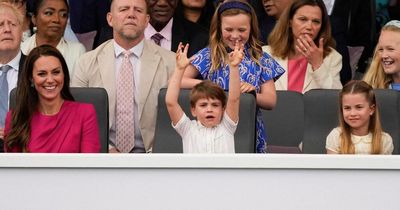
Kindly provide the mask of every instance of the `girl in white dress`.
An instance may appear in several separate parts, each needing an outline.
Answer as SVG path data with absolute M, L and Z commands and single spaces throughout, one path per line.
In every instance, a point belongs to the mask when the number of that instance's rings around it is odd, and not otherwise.
M 333 129 L 328 136 L 326 140 L 326 149 L 328 154 L 392 154 L 394 148 L 392 139 L 390 135 L 382 131 L 379 113 L 374 93 L 372 87 L 365 82 L 353 80 L 345 85 L 339 95 L 339 127 Z

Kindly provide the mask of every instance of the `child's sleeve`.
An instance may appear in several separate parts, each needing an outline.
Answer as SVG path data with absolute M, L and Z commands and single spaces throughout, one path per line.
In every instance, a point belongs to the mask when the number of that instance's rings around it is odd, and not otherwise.
M 391 155 L 393 153 L 394 147 L 392 138 L 389 134 L 385 133 L 382 133 L 382 144 L 381 142 L 382 146 L 381 153 L 387 155 Z
M 276 81 L 285 71 L 281 65 L 274 59 L 271 56 L 264 52 L 262 57 L 261 58 L 261 67 L 260 65 L 261 71 L 261 84 L 262 84 L 271 79 L 273 79 Z
M 339 153 L 340 149 L 340 137 L 339 139 L 340 133 L 339 128 L 334 128 L 329 134 L 327 137 L 326 142 L 326 149 L 334 152 Z
M 209 70 L 211 69 L 211 53 L 209 48 L 208 47 L 201 50 L 197 53 L 194 55 L 194 59 L 191 63 L 198 71 L 201 76 L 203 79 L 207 79 L 209 74 Z
M 185 113 L 183 113 L 181 118 L 180 119 L 175 126 L 172 122 L 171 124 L 172 126 L 177 132 L 181 137 L 183 139 L 186 135 L 190 129 L 191 120 L 189 119 Z
M 222 126 L 223 126 L 232 134 L 234 134 L 236 130 L 239 120 L 235 123 L 229 116 L 225 111 L 221 122 Z

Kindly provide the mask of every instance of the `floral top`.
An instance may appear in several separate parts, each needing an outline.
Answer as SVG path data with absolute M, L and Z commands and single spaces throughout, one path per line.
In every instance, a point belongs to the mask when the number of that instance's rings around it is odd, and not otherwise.
M 244 51 L 245 55 L 239 66 L 240 80 L 243 82 L 249 83 L 255 87 L 258 94 L 261 89 L 261 85 L 267 81 L 272 79 L 277 80 L 285 71 L 271 56 L 264 52 L 263 53 L 260 59 L 260 66 L 252 60 L 248 51 L 248 47 L 247 44 Z M 209 47 L 206 47 L 195 54 L 195 59 L 191 62 L 199 72 L 203 79 L 207 79 L 216 83 L 225 90 L 229 89 L 229 64 L 223 64 L 221 69 L 210 72 L 211 66 L 211 52 Z M 263 123 L 261 111 L 257 107 L 257 117 L 256 128 L 257 132 L 256 147 L 256 153 L 265 153 L 266 143 L 266 138 L 264 125 Z

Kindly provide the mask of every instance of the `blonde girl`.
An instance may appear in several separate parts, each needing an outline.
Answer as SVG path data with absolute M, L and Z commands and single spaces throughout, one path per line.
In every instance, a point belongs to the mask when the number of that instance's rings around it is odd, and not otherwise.
M 363 81 L 356 80 L 352 80 L 345 85 L 339 95 L 339 126 L 331 131 L 326 140 L 326 149 L 328 154 L 392 154 L 394 148 L 392 139 L 390 135 L 382 131 L 379 113 L 374 93 L 372 87 Z
M 363 80 L 370 84 L 374 88 L 387 88 L 391 89 L 400 90 L 400 21 L 396 20 L 393 20 L 389 22 L 382 28 L 378 43 L 376 48 L 374 54 L 370 67 L 365 75 Z
M 239 66 L 240 79 L 241 81 L 240 88 L 241 92 L 255 92 L 258 107 L 266 109 L 271 109 L 275 106 L 276 100 L 276 93 L 274 83 L 274 79 L 278 78 L 284 71 L 282 67 L 266 53 L 263 52 L 258 37 L 259 33 L 257 19 L 253 8 L 245 1 L 231 0 L 220 4 L 213 16 L 210 28 L 210 35 L 209 46 L 201 50 L 194 55 L 194 59 L 191 64 L 187 68 L 182 83 L 182 87 L 191 88 L 202 81 L 197 78 L 200 73 L 201 79 L 208 79 L 217 84 L 225 90 L 229 90 L 229 79 L 230 69 L 227 61 L 228 55 L 235 47 L 235 42 L 244 46 L 244 57 Z M 265 131 L 260 110 L 258 109 L 256 127 L 257 132 L 256 147 L 256 152 L 261 153 L 265 153 L 266 142 Z

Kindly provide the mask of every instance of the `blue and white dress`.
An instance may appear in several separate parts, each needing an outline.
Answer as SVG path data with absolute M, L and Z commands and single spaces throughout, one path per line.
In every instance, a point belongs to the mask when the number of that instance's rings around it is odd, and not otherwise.
M 252 85 L 256 88 L 256 92 L 259 93 L 261 89 L 261 85 L 267 81 L 272 79 L 276 79 L 286 71 L 270 56 L 265 51 L 260 59 L 261 66 L 252 60 L 248 51 L 248 47 L 246 44 L 245 51 L 244 49 L 245 55 L 239 66 L 240 77 L 242 82 L 246 82 Z M 209 47 L 206 47 L 195 54 L 195 59 L 191 62 L 199 72 L 203 79 L 208 79 L 217 84 L 225 90 L 229 90 L 229 65 L 225 64 L 218 70 L 210 72 L 211 66 L 211 52 Z M 266 143 L 266 137 L 264 125 L 262 118 L 262 114 L 259 108 L 257 106 L 257 113 L 256 132 L 257 130 L 256 149 L 256 153 L 265 153 Z

